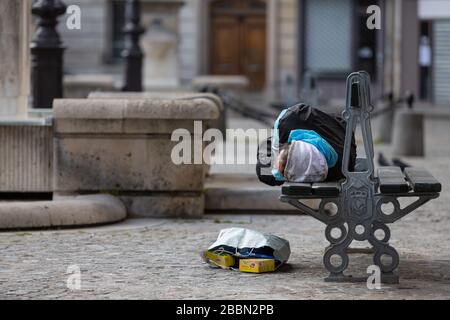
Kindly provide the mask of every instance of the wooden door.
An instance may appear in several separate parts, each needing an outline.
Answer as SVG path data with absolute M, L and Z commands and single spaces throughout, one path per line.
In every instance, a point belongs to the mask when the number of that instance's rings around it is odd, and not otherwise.
M 218 0 L 211 3 L 211 13 L 210 64 L 211 62 L 210 70 L 212 74 L 236 75 L 241 74 L 247 76 L 250 82 L 250 89 L 255 90 L 260 90 L 264 87 L 265 81 L 266 51 L 266 6 L 265 1 L 255 0 Z

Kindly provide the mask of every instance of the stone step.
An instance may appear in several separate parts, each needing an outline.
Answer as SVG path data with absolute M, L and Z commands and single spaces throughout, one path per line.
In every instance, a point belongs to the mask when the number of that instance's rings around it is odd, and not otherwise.
M 0 202 L 0 231 L 7 230 L 20 230 L 35 229 L 81 227 L 106 224 L 121 221 L 127 219 L 127 211 L 121 200 L 113 196 L 105 194 L 97 194 L 93 195 L 86 195 L 62 197 L 49 201 L 8 201 Z
M 234 212 L 238 213 L 251 211 L 265 213 L 286 213 L 290 212 L 295 213 L 300 213 L 299 210 L 279 200 L 281 193 L 281 188 L 267 186 L 257 180 L 256 174 L 213 174 L 207 178 L 205 185 L 205 209 L 206 213 L 210 213 L 225 212 L 230 213 Z M 305 200 L 308 205 L 314 208 L 318 207 L 318 200 Z

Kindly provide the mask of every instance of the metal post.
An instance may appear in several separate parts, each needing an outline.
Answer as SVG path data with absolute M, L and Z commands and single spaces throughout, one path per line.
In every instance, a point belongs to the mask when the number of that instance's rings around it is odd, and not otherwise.
M 63 59 L 64 47 L 56 28 L 58 22 L 57 18 L 66 12 L 66 6 L 61 0 L 37 0 L 32 6 L 32 14 L 37 16 L 37 29 L 34 38 L 31 43 L 31 57 L 33 108 L 52 108 L 53 99 L 63 97 Z
M 125 78 L 123 91 L 133 91 L 138 92 L 142 91 L 142 77 L 143 53 L 139 43 L 140 36 L 146 31 L 140 25 L 140 0 L 127 0 L 125 6 L 125 15 L 126 23 L 124 28 L 125 38 L 125 48 L 122 54 L 125 60 Z

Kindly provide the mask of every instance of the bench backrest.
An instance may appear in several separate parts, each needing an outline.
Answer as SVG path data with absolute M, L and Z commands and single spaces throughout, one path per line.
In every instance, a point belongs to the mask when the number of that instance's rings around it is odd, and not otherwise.
M 342 171 L 346 179 L 342 184 L 341 190 L 343 201 L 342 205 L 346 207 L 345 211 L 349 215 L 349 219 L 355 224 L 363 223 L 365 221 L 369 221 L 373 214 L 373 198 L 376 192 L 377 182 L 374 177 L 374 154 L 372 136 L 370 121 L 370 114 L 373 108 L 370 102 L 370 76 L 364 71 L 351 73 L 347 79 L 347 95 L 346 108 L 342 115 L 346 121 L 346 134 L 342 167 Z M 359 162 L 364 162 L 363 169 L 357 167 L 351 172 L 349 168 L 350 154 L 352 138 L 359 124 L 361 129 L 365 152 L 365 158 L 359 159 Z
M 348 178 L 353 174 L 349 169 L 350 154 L 352 139 L 358 125 L 361 126 L 362 135 L 365 151 L 364 166 L 367 177 L 373 179 L 374 167 L 373 159 L 374 155 L 370 118 L 370 114 L 373 110 L 370 100 L 370 77 L 368 73 L 364 71 L 359 71 L 349 75 L 347 79 L 347 95 L 346 108 L 343 113 L 343 117 L 346 121 L 346 133 L 342 167 L 343 174 Z M 359 173 L 362 171 L 355 170 Z M 360 157 L 358 161 L 362 161 Z

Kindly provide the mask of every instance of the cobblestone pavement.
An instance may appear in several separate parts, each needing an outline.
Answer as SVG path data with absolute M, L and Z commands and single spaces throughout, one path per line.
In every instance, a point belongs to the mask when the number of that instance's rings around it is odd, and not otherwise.
M 393 229 L 393 245 L 398 249 L 401 259 L 399 271 L 401 278 L 399 285 L 384 285 L 381 290 L 368 290 L 365 284 L 334 284 L 322 282 L 325 275 L 321 257 L 326 243 L 323 238 L 323 226 L 309 217 L 299 216 L 254 216 L 250 215 L 228 216 L 211 216 L 201 221 L 133 220 L 119 225 L 81 230 L 61 231 L 4 233 L 0 237 L 1 254 L 0 263 L 0 299 L 23 299 L 27 298 L 44 299 L 62 298 L 67 299 L 240 299 L 346 299 L 379 299 L 450 298 L 450 232 L 447 220 L 433 219 L 419 211 L 413 218 L 408 218 Z M 244 274 L 238 272 L 212 269 L 203 264 L 198 253 L 214 241 L 220 229 L 233 225 L 241 226 L 274 233 L 286 238 L 291 242 L 292 253 L 289 266 L 277 273 L 260 275 Z M 78 265 L 81 270 L 81 291 L 71 291 L 65 286 L 69 276 L 65 273 L 70 265 Z M 364 259 L 350 260 L 356 269 L 363 273 L 370 260 L 365 257 L 354 257 Z
M 431 123 L 427 122 L 427 158 L 405 159 L 416 165 L 426 166 L 442 181 L 444 190 L 440 198 L 431 202 L 392 226 L 392 244 L 400 253 L 400 285 L 383 285 L 381 290 L 369 290 L 364 283 L 346 284 L 325 283 L 323 279 L 326 275 L 322 262 L 322 254 L 327 243 L 323 236 L 324 226 L 307 216 L 285 215 L 209 215 L 203 220 L 167 220 L 163 219 L 133 220 L 110 226 L 72 230 L 0 233 L 0 299 L 50 299 L 54 298 L 73 299 L 310 299 L 450 299 L 450 218 L 448 206 L 450 198 L 448 188 L 450 181 L 449 158 L 450 150 L 448 122 L 435 120 Z M 276 273 L 259 275 L 212 269 L 202 263 L 198 253 L 215 240 L 221 228 L 239 226 L 273 233 L 290 240 L 292 253 L 288 266 Z M 81 290 L 73 291 L 67 288 L 67 268 L 71 265 L 78 265 L 81 269 Z M 363 273 L 371 262 L 370 257 L 350 256 L 350 270 Z M 377 149 L 389 152 L 388 148 L 377 145 Z

